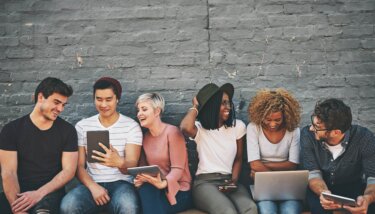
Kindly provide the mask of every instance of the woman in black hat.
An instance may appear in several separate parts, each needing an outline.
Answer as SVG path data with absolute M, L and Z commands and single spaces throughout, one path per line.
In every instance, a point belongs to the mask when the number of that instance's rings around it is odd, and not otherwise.
M 257 208 L 244 186 L 237 182 L 241 168 L 244 138 L 246 131 L 246 126 L 242 121 L 236 119 L 232 101 L 234 89 L 232 84 L 227 83 L 220 87 L 211 83 L 204 86 L 193 100 L 193 107 L 191 107 L 182 121 L 180 126 L 184 134 L 194 139 L 197 144 L 197 149 L 199 157 L 199 162 L 193 187 L 193 198 L 196 207 L 209 213 L 223 213 L 227 214 L 236 213 L 257 213 Z

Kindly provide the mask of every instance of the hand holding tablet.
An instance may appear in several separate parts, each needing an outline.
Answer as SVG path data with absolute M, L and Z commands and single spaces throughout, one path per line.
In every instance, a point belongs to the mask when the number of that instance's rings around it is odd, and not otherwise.
M 98 144 L 101 143 L 105 146 L 105 147 L 110 148 L 109 141 L 109 131 L 87 131 L 87 161 L 90 163 L 101 162 L 91 157 L 94 155 L 93 150 L 98 151 L 105 154 L 106 153 L 103 148 Z
M 147 174 L 153 176 L 157 176 L 158 173 L 161 173 L 159 167 L 156 165 L 152 165 L 150 166 L 132 167 L 131 167 L 127 169 L 129 174 L 135 176 L 139 174 Z
M 354 200 L 354 199 L 341 196 L 326 192 L 322 192 L 323 197 L 328 200 L 334 201 L 337 204 L 345 205 L 355 207 L 357 206 L 356 200 Z

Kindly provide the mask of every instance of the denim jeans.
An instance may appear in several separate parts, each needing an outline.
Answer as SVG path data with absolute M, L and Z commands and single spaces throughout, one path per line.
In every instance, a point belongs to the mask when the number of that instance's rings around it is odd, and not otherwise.
M 110 201 L 106 205 L 100 206 L 96 205 L 96 204 L 89 189 L 85 185 L 80 184 L 75 188 L 68 193 L 63 199 L 61 203 L 60 212 L 62 214 L 83 214 L 96 213 L 99 211 L 105 210 L 112 214 L 117 214 L 121 213 L 132 214 L 139 213 L 139 201 L 133 184 L 125 181 L 114 181 L 116 182 L 97 183 L 107 190 L 110 198 Z
M 357 199 L 358 196 L 363 194 L 366 187 L 366 184 L 362 184 L 361 182 L 356 182 L 358 183 L 353 183 L 340 185 L 332 186 L 328 186 L 329 190 L 334 194 L 340 195 L 346 197 Z M 331 214 L 334 212 L 330 210 L 324 210 L 320 203 L 320 199 L 318 195 L 317 195 L 309 188 L 307 188 L 306 197 L 309 206 L 312 214 Z M 371 214 L 375 213 L 375 204 L 373 203 L 369 205 L 367 213 Z
M 259 212 L 261 214 L 276 214 L 280 213 L 281 214 L 298 214 L 302 213 L 302 202 L 297 200 L 289 200 L 285 201 L 260 201 L 257 203 Z
M 192 207 L 192 196 L 191 191 L 180 191 L 176 194 L 176 198 L 177 204 L 171 205 L 167 199 L 165 192 L 165 190 L 160 190 L 150 184 L 146 183 L 139 188 L 139 193 L 141 201 L 143 214 L 157 214 L 176 213 L 181 212 L 188 209 Z
M 28 213 L 33 214 L 47 214 L 45 213 L 53 214 L 57 214 L 59 213 L 59 209 L 60 203 L 65 193 L 64 189 L 61 189 L 54 192 L 52 192 L 48 194 L 44 197 L 37 203 L 31 208 L 28 211 Z M 4 193 L 1 193 L 0 198 L 0 213 L 5 214 L 12 214 L 11 209 L 9 204 L 6 198 Z

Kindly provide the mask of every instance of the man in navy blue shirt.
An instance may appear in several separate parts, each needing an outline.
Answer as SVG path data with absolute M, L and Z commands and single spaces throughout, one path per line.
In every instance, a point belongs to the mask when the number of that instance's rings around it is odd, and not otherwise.
M 301 132 L 302 160 L 303 168 L 310 170 L 309 179 L 309 187 L 307 193 L 307 200 L 312 213 L 332 213 L 332 210 L 345 209 L 352 213 L 374 213 L 375 189 L 375 138 L 373 133 L 366 128 L 356 125 L 352 125 L 352 118 L 351 109 L 339 99 L 327 99 L 322 102 L 318 102 L 311 117 L 312 124 L 304 128 Z M 322 192 L 331 193 L 351 198 L 356 199 L 357 207 L 353 207 L 336 203 L 323 197 Z

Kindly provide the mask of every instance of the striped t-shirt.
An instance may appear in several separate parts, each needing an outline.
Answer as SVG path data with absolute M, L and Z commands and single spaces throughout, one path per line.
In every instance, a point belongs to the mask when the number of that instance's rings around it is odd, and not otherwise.
M 97 115 L 84 119 L 78 122 L 75 127 L 76 127 L 78 138 L 78 146 L 83 146 L 86 150 L 86 156 L 87 154 L 87 131 L 108 130 L 109 132 L 110 143 L 118 152 L 121 157 L 124 157 L 124 153 L 126 144 L 131 144 L 142 145 L 142 138 L 143 138 L 141 129 L 137 122 L 130 118 L 121 114 L 119 118 L 113 125 L 109 127 L 104 127 L 100 122 L 98 113 Z M 114 167 L 108 167 L 103 165 L 99 163 L 91 163 L 87 162 L 87 172 L 92 178 L 95 182 L 111 182 L 119 180 L 125 180 L 132 183 L 132 176 L 128 175 L 122 174 L 118 168 Z

